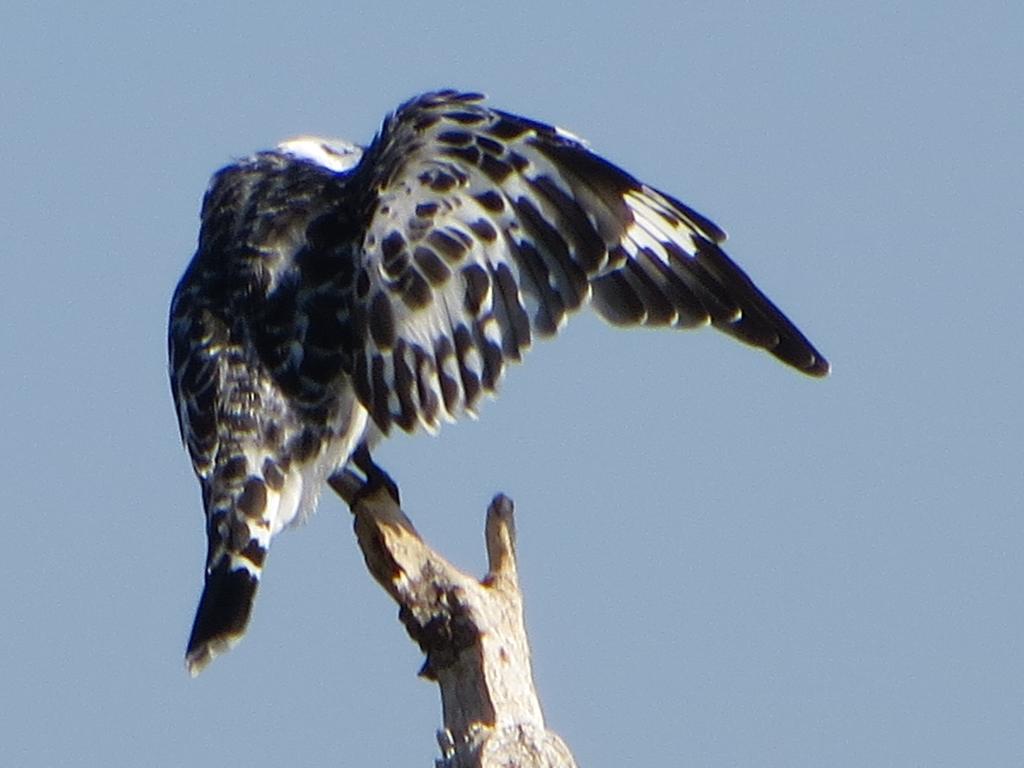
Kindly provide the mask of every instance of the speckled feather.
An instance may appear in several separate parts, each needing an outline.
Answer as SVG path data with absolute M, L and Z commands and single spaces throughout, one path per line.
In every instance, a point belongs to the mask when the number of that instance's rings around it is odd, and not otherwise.
M 494 393 L 510 361 L 518 361 L 536 338 L 555 334 L 570 313 L 588 304 L 613 324 L 687 328 L 710 324 L 806 373 L 825 376 L 829 364 L 721 249 L 724 233 L 703 216 L 595 155 L 577 138 L 555 127 L 488 108 L 479 95 L 443 91 L 415 98 L 390 116 L 366 152 L 347 144 L 311 138 L 294 140 L 226 167 L 215 175 L 205 198 L 198 250 L 175 294 L 170 319 L 170 371 L 181 431 L 202 487 L 209 543 L 205 587 L 189 644 L 188 665 L 193 674 L 243 634 L 270 540 L 281 528 L 312 511 L 326 477 L 344 467 L 359 443 L 371 444 L 393 428 L 436 430 L 442 421 L 474 413 L 483 394 Z

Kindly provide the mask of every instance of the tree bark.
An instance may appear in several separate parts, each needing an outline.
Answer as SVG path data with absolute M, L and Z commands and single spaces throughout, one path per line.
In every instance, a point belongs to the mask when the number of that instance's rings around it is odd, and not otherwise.
M 438 683 L 441 693 L 444 727 L 437 735 L 443 757 L 435 763 L 441 768 L 575 768 L 575 761 L 563 740 L 546 728 L 534 685 L 515 556 L 515 532 L 512 501 L 503 495 L 496 496 L 487 510 L 485 532 L 489 571 L 480 581 L 456 568 L 424 542 L 397 502 L 397 490 L 383 472 L 364 483 L 350 473 L 330 479 L 333 487 L 344 497 L 353 511 L 355 533 L 370 573 L 399 605 L 399 619 L 427 657 L 419 674 Z

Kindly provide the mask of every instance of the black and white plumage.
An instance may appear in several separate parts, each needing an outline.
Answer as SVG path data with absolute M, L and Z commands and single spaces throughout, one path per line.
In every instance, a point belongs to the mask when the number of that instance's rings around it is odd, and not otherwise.
M 370 446 L 393 428 L 436 430 L 442 421 L 473 413 L 483 393 L 493 393 L 509 361 L 518 361 L 535 338 L 555 334 L 569 313 L 589 303 L 603 317 L 616 325 L 688 328 L 710 324 L 814 377 L 828 373 L 828 363 L 720 248 L 724 233 L 707 219 L 594 154 L 578 139 L 554 127 L 485 107 L 479 95 L 442 91 L 412 99 L 389 117 L 368 148 L 312 138 L 294 140 L 226 167 L 214 176 L 204 200 L 198 250 L 173 297 L 170 319 L 170 375 L 181 431 L 200 482 L 207 521 L 206 581 L 186 655 L 193 675 L 243 634 L 270 540 L 284 527 L 314 510 L 324 479 L 344 469 L 358 446 Z

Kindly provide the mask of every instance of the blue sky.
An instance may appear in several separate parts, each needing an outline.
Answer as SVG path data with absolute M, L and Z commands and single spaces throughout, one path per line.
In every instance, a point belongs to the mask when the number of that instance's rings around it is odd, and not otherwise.
M 12 3 L 0 10 L 0 225 L 6 276 L 0 283 L 0 400 L 7 405 L 0 462 L 6 504 L 0 550 L 0 763 L 19 766 L 431 764 L 440 712 L 436 688 L 414 677 L 420 661 L 389 601 L 364 572 L 344 505 L 326 496 L 316 519 L 277 540 L 248 637 L 193 682 L 181 660 L 201 581 L 205 548 L 199 494 L 177 434 L 164 371 L 168 299 L 194 248 L 200 199 L 210 173 L 233 158 L 302 132 L 369 141 L 385 113 L 416 92 L 447 85 L 488 92 L 494 105 L 567 127 L 631 172 L 691 204 L 731 233 L 728 250 L 834 363 L 832 378 L 813 382 L 717 333 L 619 332 L 581 315 L 558 340 L 536 347 L 476 422 L 386 444 L 377 456 L 401 484 L 406 507 L 423 533 L 468 570 L 483 570 L 483 510 L 499 489 L 517 500 L 521 569 L 539 689 L 550 725 L 568 741 L 581 765 L 651 764 L 719 766 L 1020 765 L 1024 757 L 1022 446 L 1020 290 L 1024 284 L 1024 12 L 1014 3 L 637 3 L 630 5 L 521 3 L 309 4 L 287 12 L 278 4 Z

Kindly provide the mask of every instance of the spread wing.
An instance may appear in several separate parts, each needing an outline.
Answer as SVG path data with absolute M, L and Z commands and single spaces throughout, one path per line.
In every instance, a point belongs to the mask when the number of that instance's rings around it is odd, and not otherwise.
M 415 98 L 389 117 L 355 173 L 368 193 L 368 224 L 355 291 L 356 308 L 366 331 L 365 353 L 354 360 L 354 380 L 358 395 L 384 433 L 394 423 L 409 431 L 421 424 L 429 429 L 474 408 L 481 394 L 494 390 L 508 361 L 519 359 L 534 337 L 554 334 L 571 312 L 590 302 L 606 320 L 619 325 L 691 327 L 712 325 L 812 376 L 826 375 L 829 364 L 719 246 L 726 236 L 718 227 L 677 200 L 646 185 L 589 150 L 581 141 L 554 127 L 482 106 L 481 96 L 444 91 Z

